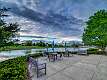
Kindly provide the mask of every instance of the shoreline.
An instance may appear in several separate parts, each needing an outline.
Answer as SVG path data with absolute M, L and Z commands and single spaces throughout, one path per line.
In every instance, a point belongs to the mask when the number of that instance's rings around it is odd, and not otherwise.
M 0 52 L 3 51 L 7 51 L 16 50 L 20 50 L 33 49 L 43 49 L 48 47 L 46 47 L 34 46 L 4 46 L 6 47 L 2 47 L 0 48 Z M 64 47 L 54 47 L 57 48 L 66 48 Z M 67 47 L 70 48 L 74 48 L 72 47 Z M 47 48 L 51 48 L 53 47 L 49 47 Z
M 11 59 L 10 57 L 2 56 L 0 56 L 0 62 L 1 62 Z
M 29 49 L 37 49 L 46 48 L 44 47 L 32 46 L 4 46 L 6 47 L 1 47 L 0 49 L 0 53 L 1 51 L 5 51 L 18 50 L 23 50 L 26 49 L 24 50 Z

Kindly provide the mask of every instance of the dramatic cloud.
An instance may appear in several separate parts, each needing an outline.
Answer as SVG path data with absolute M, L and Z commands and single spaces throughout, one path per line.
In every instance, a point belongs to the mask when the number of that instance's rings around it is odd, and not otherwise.
M 107 9 L 107 1 L 105 0 L 13 0 L 5 0 L 7 1 L 1 0 L 1 4 L 5 5 L 3 6 L 11 7 L 11 12 L 12 16 L 10 16 L 7 20 L 11 22 L 16 21 L 20 24 L 21 28 L 21 35 L 25 35 L 29 34 L 31 36 L 33 35 L 38 36 L 53 37 L 60 38 L 65 40 L 65 38 L 68 39 L 72 39 L 72 38 L 76 39 L 80 39 L 83 32 L 84 24 L 84 23 L 88 18 L 91 15 L 96 11 L 102 9 Z

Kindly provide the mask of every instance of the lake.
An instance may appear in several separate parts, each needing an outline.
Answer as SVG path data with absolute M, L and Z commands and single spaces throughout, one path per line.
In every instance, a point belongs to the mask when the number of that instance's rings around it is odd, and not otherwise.
M 1 51 L 0 53 L 0 57 L 4 56 L 7 57 L 13 57 L 24 56 L 28 54 L 32 54 L 37 53 L 41 51 L 44 52 L 42 51 L 47 51 L 47 48 L 43 48 L 45 49 L 33 49 L 21 50 L 17 50 L 5 51 Z M 67 48 L 66 50 L 72 51 L 73 53 L 73 51 L 84 50 L 89 49 L 87 48 Z M 60 51 L 58 52 L 62 51 L 65 51 L 65 48 L 54 48 L 54 51 Z M 48 52 L 52 52 L 53 51 L 52 48 L 48 48 Z

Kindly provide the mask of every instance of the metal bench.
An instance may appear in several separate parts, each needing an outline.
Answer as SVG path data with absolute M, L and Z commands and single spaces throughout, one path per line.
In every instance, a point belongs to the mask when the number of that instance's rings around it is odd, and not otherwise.
M 87 52 L 87 50 L 79 50 L 78 53 L 80 55 L 88 55 Z
M 43 57 L 47 57 L 49 54 L 49 52 L 44 52 L 42 53 Z
M 41 76 L 40 72 L 41 74 L 41 70 L 42 72 L 44 69 L 44 73 L 42 73 L 46 75 L 46 63 L 44 63 L 40 61 L 38 61 L 38 60 L 31 57 L 29 57 L 30 71 L 32 67 L 35 67 L 37 72 L 37 78 Z
M 65 57 L 70 57 L 74 55 L 69 51 L 68 50 L 64 52 L 63 55 Z

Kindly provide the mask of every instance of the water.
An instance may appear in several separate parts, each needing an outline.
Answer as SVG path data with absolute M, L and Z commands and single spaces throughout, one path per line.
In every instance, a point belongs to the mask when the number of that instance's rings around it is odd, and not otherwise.
M 13 57 L 24 56 L 28 54 L 33 54 L 41 51 L 44 52 L 42 51 L 47 51 L 46 47 L 45 49 L 34 49 L 20 50 L 16 50 L 6 51 L 2 51 L 0 52 L 0 56 L 11 57 Z M 85 50 L 88 48 L 67 48 L 66 50 L 72 51 Z M 65 48 L 54 48 L 54 51 L 59 51 L 60 52 L 61 51 L 65 51 Z M 48 48 L 48 51 L 51 52 L 53 51 L 52 48 Z

